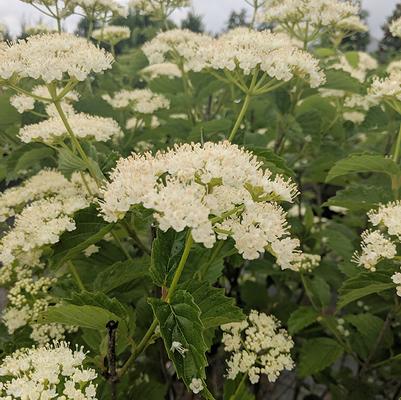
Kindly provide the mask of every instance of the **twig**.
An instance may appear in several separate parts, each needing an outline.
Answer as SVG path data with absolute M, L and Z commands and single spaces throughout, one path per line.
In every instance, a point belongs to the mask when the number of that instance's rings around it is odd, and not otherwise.
M 116 334 L 118 326 L 118 321 L 111 320 L 105 325 L 108 330 L 108 356 L 107 354 L 108 362 L 108 380 L 110 384 L 111 388 L 111 400 L 117 400 L 117 390 L 118 376 L 116 368 Z

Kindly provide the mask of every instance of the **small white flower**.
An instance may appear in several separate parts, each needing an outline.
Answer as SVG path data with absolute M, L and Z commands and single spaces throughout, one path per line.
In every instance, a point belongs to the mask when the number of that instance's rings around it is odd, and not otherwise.
M 173 353 L 176 351 L 177 351 L 183 356 L 185 356 L 185 354 L 188 350 L 188 349 L 184 347 L 181 343 L 177 341 L 173 341 L 171 347 L 170 351 Z
M 197 378 L 193 378 L 189 387 L 193 393 L 197 394 L 197 393 L 201 392 L 204 388 L 202 380 Z

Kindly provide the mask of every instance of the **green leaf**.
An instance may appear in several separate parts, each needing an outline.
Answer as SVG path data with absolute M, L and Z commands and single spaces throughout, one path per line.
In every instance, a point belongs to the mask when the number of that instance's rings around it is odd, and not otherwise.
M 199 123 L 193 128 L 190 134 L 190 138 L 198 141 L 202 138 L 202 134 L 209 137 L 215 134 L 223 134 L 225 135 L 232 125 L 232 121 L 228 119 L 217 119 L 213 120 Z
M 304 275 L 303 280 L 305 289 L 308 294 L 308 296 L 312 298 L 315 304 L 317 304 L 321 307 L 327 307 L 330 303 L 331 296 L 331 292 L 330 287 L 324 279 L 319 276 L 315 276 L 310 278 Z
M 143 278 L 148 275 L 149 260 L 148 257 L 143 257 L 145 258 L 123 261 L 118 262 L 105 269 L 97 275 L 94 284 L 94 288 L 105 293 L 110 292 L 122 286 L 135 280 Z
M 14 170 L 15 173 L 19 173 L 22 170 L 27 170 L 32 167 L 39 164 L 40 166 L 40 162 L 46 159 L 53 157 L 54 153 L 54 150 L 48 147 L 43 147 L 38 148 L 34 148 L 30 150 L 23 153 L 16 163 Z
M 87 166 L 82 159 L 70 151 L 66 149 L 60 149 L 59 152 L 58 164 L 58 168 L 64 175 L 70 176 L 73 172 L 78 171 L 85 171 L 87 168 Z
M 393 289 L 395 285 L 391 280 L 390 276 L 379 272 L 362 272 L 362 273 L 345 281 L 339 291 L 339 295 L 338 308 L 342 308 L 354 301 L 372 294 L 377 294 L 389 289 Z
M 339 70 L 325 70 L 326 78 L 326 84 L 322 87 L 325 88 L 332 89 L 343 90 L 347 92 L 358 93 L 363 93 L 364 89 L 363 85 L 356 79 L 352 77 L 349 73 Z
M 337 206 L 346 208 L 351 211 L 367 211 L 375 207 L 381 203 L 386 203 L 392 199 L 392 193 L 388 191 L 386 192 L 383 187 L 371 186 L 365 184 L 351 183 L 348 187 L 337 191 L 335 196 L 329 199 L 323 206 Z
M 223 400 L 255 400 L 255 394 L 250 393 L 249 389 L 246 384 L 239 387 L 242 377 L 240 373 L 235 380 L 227 379 L 224 382 L 224 389 Z
M 76 326 L 90 329 L 94 329 L 105 333 L 107 331 L 106 324 L 111 320 L 117 321 L 121 319 L 115 314 L 103 308 L 95 306 L 85 305 L 80 306 L 72 304 L 63 305 L 51 307 L 41 315 L 38 321 L 40 323 L 57 323 Z
M 301 377 L 307 377 L 323 370 L 333 364 L 343 353 L 343 348 L 333 339 L 321 337 L 323 338 L 316 338 L 306 341 L 302 347 L 300 353 L 300 360 L 298 366 L 298 372 Z
M 360 61 L 359 52 L 355 51 L 349 51 L 344 53 L 345 57 L 350 65 L 355 69 L 358 68 L 359 62 Z
M 129 398 L 137 400 L 158 400 L 165 399 L 166 394 L 167 390 L 167 385 L 158 382 L 153 380 L 149 382 L 142 382 L 134 386 L 131 391 Z
M 205 368 L 207 365 L 207 360 L 205 354 L 207 348 L 202 334 L 204 327 L 201 321 L 201 311 L 194 301 L 193 297 L 189 292 L 181 290 L 177 290 L 169 303 L 166 303 L 160 299 L 152 298 L 148 300 L 160 325 L 160 330 L 169 358 L 173 361 L 178 377 L 182 378 L 186 385 L 189 386 L 193 378 L 205 378 Z M 178 351 L 172 351 L 172 342 L 178 342 L 187 350 L 183 355 Z
M 311 307 L 301 306 L 295 311 L 291 314 L 288 323 L 288 329 L 290 334 L 293 335 L 314 323 L 319 315 L 320 314 Z
M 240 308 L 235 305 L 235 299 L 225 296 L 224 289 L 219 289 L 211 286 L 206 282 L 200 282 L 195 280 L 191 280 L 181 285 L 181 288 L 190 292 L 193 297 L 195 302 L 201 311 L 201 321 L 206 329 L 214 327 L 218 327 L 224 324 L 234 322 L 239 322 L 246 318 L 245 316 Z
M 113 224 L 108 223 L 98 216 L 98 212 L 94 206 L 75 213 L 76 230 L 64 233 L 60 238 L 59 243 L 54 248 L 54 254 L 52 259 L 53 265 L 57 267 L 61 265 L 79 254 L 89 246 L 99 241 L 113 228 Z
M 165 232 L 158 230 L 156 239 L 153 242 L 151 260 L 150 273 L 154 283 L 159 286 L 168 286 L 172 279 L 174 272 L 178 265 L 184 247 L 186 232 L 177 232 L 170 228 L 167 232 Z
M 380 318 L 372 314 L 368 313 L 352 315 L 347 315 L 344 319 L 353 325 L 363 337 L 365 341 L 368 348 L 372 348 L 375 344 L 382 328 L 385 322 Z
M 332 167 L 327 176 L 326 183 L 338 177 L 354 173 L 369 172 L 384 173 L 390 176 L 395 175 L 400 175 L 401 171 L 398 165 L 392 160 L 381 155 L 355 154 L 345 159 L 339 161 Z

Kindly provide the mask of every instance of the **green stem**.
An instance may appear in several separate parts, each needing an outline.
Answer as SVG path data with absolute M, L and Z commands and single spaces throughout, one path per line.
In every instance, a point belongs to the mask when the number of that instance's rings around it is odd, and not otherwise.
M 51 102 L 52 100 L 51 98 L 47 98 L 40 96 L 35 95 L 32 93 L 14 85 L 10 83 L 7 83 L 7 86 L 19 93 L 29 96 L 39 101 L 44 102 Z
M 154 332 L 158 324 L 158 322 L 156 318 L 155 318 L 152 323 L 148 330 L 143 337 L 139 344 L 135 348 L 134 350 L 128 359 L 123 366 L 118 372 L 118 376 L 121 377 L 125 374 L 130 366 L 135 360 L 146 348 L 153 335 Z
M 174 275 L 173 280 L 169 288 L 166 300 L 169 303 L 175 291 L 177 286 L 183 270 L 187 260 L 193 243 L 193 239 L 191 233 L 192 232 L 189 232 L 185 243 L 184 250 L 177 268 Z
M 53 101 L 61 119 L 67 131 L 74 146 L 77 150 L 81 158 L 86 164 L 88 170 L 99 187 L 101 186 L 101 182 L 100 182 L 94 169 L 90 161 L 78 140 L 75 135 L 62 108 L 59 100 L 53 99 Z
M 132 258 L 128 252 L 124 247 L 121 241 L 116 233 L 112 229 L 111 233 L 114 239 L 117 243 L 127 258 L 127 259 L 132 260 Z
M 240 126 L 249 107 L 251 99 L 251 94 L 247 93 L 242 107 L 235 124 L 228 138 L 228 142 L 232 142 Z
M 85 287 L 80 277 L 76 268 L 72 262 L 70 260 L 68 263 L 68 268 L 76 283 L 80 291 L 85 291 Z
M 398 163 L 400 157 L 401 143 L 401 124 L 400 127 L 397 138 L 394 150 L 393 151 L 393 161 L 396 163 Z
M 119 377 L 123 376 L 127 371 L 129 367 L 135 360 L 146 348 L 151 340 L 158 323 L 156 317 L 147 331 L 124 365 L 123 366 L 118 373 Z M 165 300 L 168 302 L 170 301 L 174 293 L 186 262 L 192 246 L 193 242 L 192 236 L 189 231 L 186 241 L 183 253 L 180 260 L 179 264 L 173 278 L 173 281 L 169 289 L 169 291 Z

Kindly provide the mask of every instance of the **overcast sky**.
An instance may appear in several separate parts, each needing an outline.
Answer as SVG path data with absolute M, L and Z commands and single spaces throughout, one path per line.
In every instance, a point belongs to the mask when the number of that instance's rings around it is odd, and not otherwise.
M 218 32 L 223 26 L 231 11 L 249 7 L 244 0 L 192 0 L 194 10 L 203 16 L 208 31 Z M 21 21 L 25 21 L 29 25 L 35 24 L 41 17 L 45 23 L 48 20 L 44 17 L 31 6 L 19 0 L 0 0 L 0 23 L 6 24 L 13 35 L 18 33 L 21 25 Z M 380 38 L 382 34 L 381 27 L 385 20 L 385 18 L 391 14 L 395 6 L 401 0 L 362 0 L 363 8 L 369 11 L 369 23 L 373 37 Z M 67 20 L 67 30 L 73 30 L 77 21 L 77 17 L 73 16 Z M 177 21 L 185 15 L 187 11 L 179 11 L 173 17 Z M 122 3 L 126 3 L 128 0 L 118 0 Z

